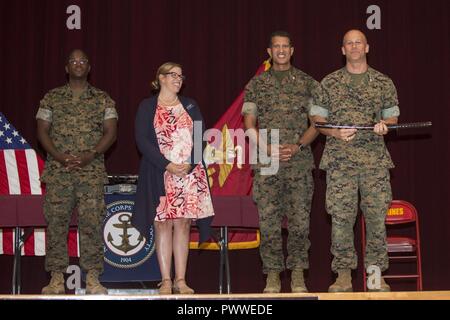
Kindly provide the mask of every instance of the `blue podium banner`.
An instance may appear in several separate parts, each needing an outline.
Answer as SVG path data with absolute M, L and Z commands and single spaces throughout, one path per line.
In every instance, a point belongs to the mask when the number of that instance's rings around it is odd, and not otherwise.
M 106 214 L 103 225 L 104 255 L 104 273 L 100 276 L 100 281 L 111 282 L 148 281 L 157 281 L 161 279 L 155 248 L 155 237 L 153 225 L 145 234 L 140 234 L 140 232 L 131 225 L 131 217 L 133 213 L 135 194 L 105 194 Z

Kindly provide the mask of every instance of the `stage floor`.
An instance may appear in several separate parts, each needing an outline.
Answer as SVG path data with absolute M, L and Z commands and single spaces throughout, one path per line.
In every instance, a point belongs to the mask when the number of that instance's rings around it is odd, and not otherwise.
M 0 295 L 0 300 L 317 300 L 410 300 L 450 300 L 450 291 L 423 291 L 421 292 L 369 292 L 337 293 L 314 293 L 294 294 L 290 293 L 270 294 L 206 294 L 184 295 L 125 295 L 121 294 L 99 295 L 59 295 L 55 296 L 35 295 Z

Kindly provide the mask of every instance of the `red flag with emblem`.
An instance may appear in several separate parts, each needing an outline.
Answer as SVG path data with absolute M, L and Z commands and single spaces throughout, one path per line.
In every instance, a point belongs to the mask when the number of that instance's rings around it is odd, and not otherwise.
M 243 120 L 242 109 L 245 91 L 242 91 L 215 125 L 213 128 L 219 130 L 220 139 L 212 139 L 208 144 L 205 153 L 205 158 L 212 195 L 217 196 L 247 196 L 252 194 L 252 170 L 249 163 L 249 147 L 247 142 L 242 138 L 245 130 Z M 259 230 L 231 230 L 229 237 L 229 249 L 238 249 L 255 248 L 259 246 Z M 257 70 L 256 75 L 258 75 L 270 68 L 270 64 L 267 59 Z M 197 248 L 198 235 L 194 230 L 191 235 L 191 248 Z M 202 249 L 218 250 L 219 246 L 215 243 L 211 243 L 206 246 L 202 245 Z

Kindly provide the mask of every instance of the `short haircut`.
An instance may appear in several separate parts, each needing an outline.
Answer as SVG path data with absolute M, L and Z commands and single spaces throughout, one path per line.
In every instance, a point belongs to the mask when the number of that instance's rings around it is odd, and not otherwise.
M 70 51 L 69 55 L 67 57 L 66 63 L 69 63 L 69 61 L 74 53 L 77 52 L 81 52 L 85 58 L 86 59 L 89 61 L 89 58 L 87 54 L 81 49 L 72 49 L 74 50 Z
M 269 43 L 269 49 L 272 45 L 272 39 L 275 37 L 285 37 L 289 39 L 289 45 L 292 46 L 293 46 L 292 38 L 291 36 L 288 32 L 281 30 L 273 32 L 270 36 Z

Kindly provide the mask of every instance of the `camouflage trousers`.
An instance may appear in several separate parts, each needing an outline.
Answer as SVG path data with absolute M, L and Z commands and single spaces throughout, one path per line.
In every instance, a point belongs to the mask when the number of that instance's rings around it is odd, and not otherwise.
M 297 168 L 281 168 L 276 175 L 271 175 L 263 176 L 256 174 L 253 181 L 253 196 L 258 208 L 259 216 L 261 238 L 260 253 L 263 264 L 263 271 L 266 275 L 269 271 L 283 271 L 286 267 L 291 270 L 297 267 L 304 269 L 309 267 L 308 251 L 310 246 L 309 233 L 310 212 L 314 185 L 311 171 L 300 170 Z M 288 233 L 287 247 L 288 255 L 285 267 L 282 246 L 282 242 L 281 225 L 285 215 L 288 220 Z
M 47 234 L 45 267 L 47 271 L 54 271 L 65 272 L 69 264 L 69 260 L 67 246 L 67 241 L 69 226 L 74 208 L 77 207 L 78 215 L 78 225 L 80 245 L 80 266 L 85 270 L 96 270 L 103 273 L 103 251 L 102 226 L 105 213 L 105 208 L 103 187 L 103 183 L 68 174 L 63 176 L 58 177 L 58 181 L 47 182 L 46 187 L 46 195 L 44 203 L 44 212 L 47 223 Z
M 380 169 L 376 170 L 335 170 L 327 172 L 326 208 L 332 219 L 332 239 L 331 251 L 334 257 L 331 268 L 335 272 L 342 269 L 357 269 L 357 256 L 354 245 L 354 227 L 358 210 L 358 193 L 361 199 L 360 206 L 366 222 L 366 230 L 365 267 L 372 265 L 380 267 L 381 271 L 385 271 L 388 267 L 385 218 L 392 199 L 392 195 L 390 183 L 390 177 L 388 169 Z

